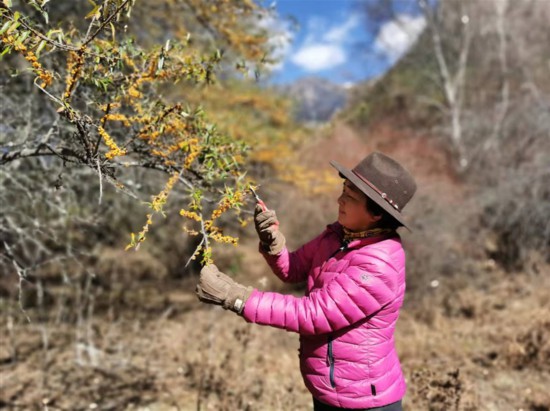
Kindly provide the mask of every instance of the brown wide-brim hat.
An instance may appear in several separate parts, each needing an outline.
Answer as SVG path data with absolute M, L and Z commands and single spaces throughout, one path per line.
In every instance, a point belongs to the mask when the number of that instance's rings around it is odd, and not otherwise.
M 402 210 L 412 197 L 416 190 L 416 184 L 412 175 L 401 165 L 395 160 L 380 152 L 373 152 L 366 157 L 351 170 L 347 169 L 336 161 L 331 161 L 330 164 L 337 169 L 342 176 L 347 179 L 401 224 L 407 228 L 409 228 L 402 214 Z

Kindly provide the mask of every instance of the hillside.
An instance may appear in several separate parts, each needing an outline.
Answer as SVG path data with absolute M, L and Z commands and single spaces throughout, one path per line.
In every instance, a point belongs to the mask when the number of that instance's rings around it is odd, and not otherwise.
M 295 119 L 299 122 L 303 123 L 316 124 L 324 123 L 330 120 L 332 116 L 346 104 L 348 96 L 347 89 L 340 85 L 332 83 L 324 79 L 313 77 L 308 77 L 300 79 L 289 85 L 284 86 L 280 88 L 280 92 L 294 101 L 295 101 Z

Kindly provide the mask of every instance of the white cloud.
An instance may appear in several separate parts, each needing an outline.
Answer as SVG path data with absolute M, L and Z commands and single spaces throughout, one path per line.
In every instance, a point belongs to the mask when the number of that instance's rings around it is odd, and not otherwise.
M 346 45 L 352 41 L 351 33 L 359 24 L 359 20 L 356 16 L 352 16 L 339 24 L 331 25 L 327 24 L 326 20 L 317 17 L 313 17 L 308 21 L 306 37 L 300 48 L 290 57 L 290 61 L 305 71 L 310 72 L 316 72 L 336 67 L 346 62 L 348 57 L 346 51 Z
M 280 19 L 275 13 L 267 13 L 262 15 L 259 26 L 267 31 L 269 37 L 268 44 L 273 50 L 270 57 L 278 62 L 267 65 L 272 71 L 281 70 L 284 64 L 284 60 L 290 51 L 294 35 L 291 25 L 287 20 Z
M 426 25 L 425 17 L 421 16 L 414 17 L 409 15 L 401 14 L 393 20 L 386 23 L 382 26 L 374 43 L 375 50 L 385 55 L 392 63 L 398 60 L 411 46 L 417 39 L 420 34 L 424 29 Z
M 351 16 L 342 25 L 331 28 L 324 36 L 323 39 L 328 42 L 332 42 L 341 43 L 345 42 L 350 34 L 350 32 L 358 26 L 360 21 L 357 16 Z
M 303 47 L 291 57 L 291 61 L 306 71 L 315 72 L 335 67 L 345 62 L 347 58 L 345 51 L 341 46 L 328 44 L 318 43 Z

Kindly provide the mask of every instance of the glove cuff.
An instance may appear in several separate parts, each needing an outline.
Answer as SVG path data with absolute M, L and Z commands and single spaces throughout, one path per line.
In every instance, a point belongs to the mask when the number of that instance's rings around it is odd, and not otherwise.
M 286 240 L 281 232 L 277 231 L 277 235 L 274 238 L 270 243 L 260 242 L 260 251 L 266 254 L 273 256 L 279 255 L 283 250 L 286 244 Z
M 244 309 L 246 301 L 247 301 L 253 291 L 253 288 L 240 285 L 241 284 L 235 284 L 230 291 L 227 299 L 224 300 L 223 304 L 223 308 L 230 310 L 240 315 Z

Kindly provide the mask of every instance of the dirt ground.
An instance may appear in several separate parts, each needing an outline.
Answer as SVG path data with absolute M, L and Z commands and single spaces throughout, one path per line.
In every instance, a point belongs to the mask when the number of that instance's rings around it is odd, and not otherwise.
M 303 384 L 298 370 L 297 335 L 279 330 L 249 324 L 235 315 L 219 308 L 199 304 L 192 292 L 194 279 L 183 281 L 167 280 L 160 289 L 157 282 L 142 282 L 138 288 L 131 288 L 119 303 L 74 323 L 54 320 L 40 321 L 37 308 L 26 310 L 33 323 L 25 323 L 23 313 L 3 299 L 3 329 L 0 350 L 0 408 L 14 410 L 297 410 L 311 410 L 311 399 Z M 550 411 L 550 295 L 549 266 L 541 266 L 538 273 L 503 273 L 492 267 L 480 267 L 480 276 L 487 278 L 477 282 L 476 289 L 445 282 L 428 284 L 421 300 L 408 300 L 398 323 L 396 340 L 409 388 L 403 404 L 406 410 Z M 255 274 L 250 280 L 257 288 L 277 289 L 277 282 Z M 251 253 L 248 262 L 263 272 L 260 260 Z
M 169 278 L 164 267 L 143 251 L 129 255 L 118 249 L 103 250 L 95 277 L 81 275 L 80 282 L 65 283 L 54 271 L 44 292 L 35 285 L 24 284 L 20 298 L 26 312 L 19 307 L 18 279 L 13 275 L 0 275 L 0 408 L 8 410 L 129 410 L 154 411 L 183 410 L 311 411 L 311 398 L 302 382 L 298 365 L 298 335 L 246 323 L 242 318 L 218 308 L 200 304 L 193 293 L 196 277 Z M 550 266 L 537 257 L 521 272 L 504 272 L 495 262 L 476 250 L 477 244 L 457 234 L 462 222 L 458 220 L 439 231 L 441 220 L 451 224 L 448 213 L 461 208 L 464 190 L 445 170 L 445 158 L 422 138 L 406 140 L 405 149 L 418 164 L 410 163 L 420 184 L 416 205 L 412 205 L 411 215 L 417 214 L 428 228 L 418 231 L 405 248 L 417 261 L 408 272 L 408 290 L 396 331 L 396 343 L 409 388 L 403 403 L 405 411 L 550 411 Z M 238 281 L 265 290 L 301 294 L 301 289 L 284 287 L 271 273 L 259 254 L 254 240 L 222 253 L 215 251 L 216 262 Z M 334 208 L 334 192 L 323 202 L 307 201 L 297 192 L 275 205 L 291 247 L 297 246 L 299 236 L 319 229 L 319 225 Z M 348 128 L 336 125 L 332 138 L 312 142 L 311 160 L 331 157 L 347 165 L 355 163 L 355 154 L 379 148 L 383 141 L 396 141 L 395 130 L 382 129 L 361 139 Z M 467 255 L 478 255 L 466 265 L 460 261 Z M 345 145 L 356 149 L 339 152 L 333 148 Z M 294 209 L 297 200 L 306 206 Z M 452 258 L 441 253 L 457 254 Z

